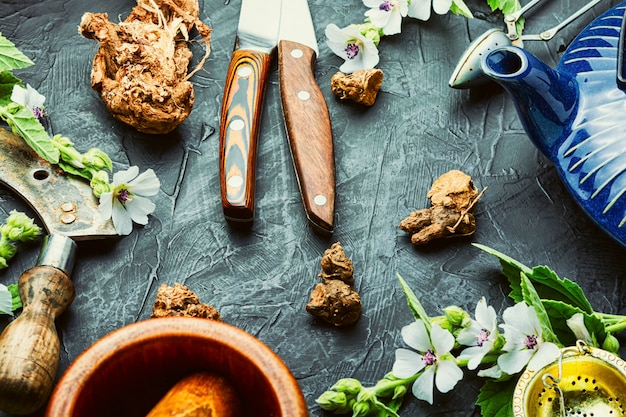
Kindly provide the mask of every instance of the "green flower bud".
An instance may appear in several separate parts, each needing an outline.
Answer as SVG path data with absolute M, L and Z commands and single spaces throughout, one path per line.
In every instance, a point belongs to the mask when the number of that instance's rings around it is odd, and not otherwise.
M 346 397 L 345 393 L 332 391 L 329 390 L 320 395 L 315 401 L 319 404 L 321 408 L 327 411 L 331 411 L 340 414 L 351 412 L 351 408 Z
M 354 395 L 358 394 L 362 390 L 362 386 L 359 380 L 352 378 L 344 378 L 337 381 L 330 389 L 338 392 L 342 392 Z
M 602 348 L 612 353 L 619 354 L 620 344 L 617 338 L 613 335 L 609 333 L 607 333 L 607 335 L 602 345 Z
M 0 255 L 0 269 L 3 269 L 8 267 L 7 260 L 5 258 Z
M 35 224 L 33 220 L 23 213 L 13 210 L 7 218 L 6 223 L 2 230 L 3 235 L 14 241 L 23 241 L 21 242 L 31 241 L 41 234 L 41 228 Z
M 354 404 L 352 408 L 353 412 L 352 417 L 359 417 L 366 416 L 369 414 L 371 407 L 369 403 L 370 402 L 363 401 L 359 401 Z
M 93 191 L 94 195 L 98 198 L 104 193 L 112 191 L 111 184 L 110 186 L 108 173 L 105 170 L 95 172 L 90 182 L 90 185 Z
M 60 153 L 61 159 L 68 164 L 78 169 L 82 169 L 86 167 L 81 161 L 83 156 L 74 148 L 74 145 L 69 138 L 59 135 L 55 135 L 52 139 L 53 143 Z
M 453 326 L 446 316 L 437 316 L 433 317 L 430 317 L 429 320 L 432 324 L 436 324 L 440 326 L 442 329 L 447 330 L 451 332 L 453 331 Z
M 456 327 L 460 327 L 464 328 L 469 326 L 471 323 L 471 317 L 466 311 L 461 308 L 457 306 L 449 306 L 443 309 L 443 310 L 446 317 L 451 324 Z
M 392 398 L 393 399 L 403 398 L 404 396 L 408 391 L 407 386 L 405 385 L 400 385 L 402 386 L 397 386 L 394 390 L 394 394 Z
M 7 240 L 1 240 L 0 243 L 0 257 L 5 259 L 5 261 L 11 259 L 15 254 L 17 250 L 17 248 L 14 244 Z
M 82 157 L 82 163 L 86 166 L 88 166 L 94 169 L 99 170 L 108 169 L 110 172 L 113 169 L 112 162 L 108 155 L 100 149 L 96 148 L 90 148 Z

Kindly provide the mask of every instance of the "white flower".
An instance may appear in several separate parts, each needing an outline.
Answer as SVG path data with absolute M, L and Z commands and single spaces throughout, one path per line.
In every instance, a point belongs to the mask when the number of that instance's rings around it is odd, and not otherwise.
M 560 353 L 559 347 L 553 343 L 543 341 L 541 325 L 534 308 L 525 304 L 523 301 L 504 311 L 503 316 L 504 324 L 499 325 L 503 329 L 506 342 L 502 350 L 506 352 L 499 357 L 497 362 L 502 371 L 510 375 L 518 373 L 528 364 L 528 370 L 537 370 L 557 359 Z
M 584 321 L 584 317 L 582 313 L 576 313 L 566 320 L 566 323 L 575 335 L 577 339 L 581 340 L 588 344 L 593 344 L 592 338 L 588 330 L 585 325 Z
M 345 73 L 351 73 L 358 70 L 375 68 L 379 61 L 378 50 L 373 41 L 362 34 L 357 26 L 351 25 L 341 29 L 334 24 L 329 24 L 326 28 L 325 32 L 327 39 L 327 44 L 334 53 L 345 60 L 339 70 Z
M 371 9 L 364 14 L 369 17 L 372 24 L 382 29 L 384 35 L 389 35 L 397 34 L 401 32 L 401 28 L 402 18 L 407 16 L 408 8 L 407 0 L 363 0 L 363 3 Z
M 431 4 L 433 10 L 438 14 L 442 15 L 447 13 L 450 9 L 454 0 L 410 0 L 408 7 L 408 16 L 421 20 L 426 21 L 430 18 L 431 12 Z
M 401 334 L 406 344 L 418 351 L 417 353 L 410 350 L 401 348 L 396 350 L 396 358 L 391 372 L 398 378 L 407 378 L 423 371 L 413 384 L 412 391 L 416 398 L 426 401 L 432 404 L 433 400 L 433 386 L 435 385 L 440 392 L 445 393 L 454 388 L 458 381 L 462 379 L 463 373 L 456 363 L 450 352 L 454 345 L 454 337 L 449 331 L 442 329 L 438 324 L 433 324 L 429 333 L 422 321 L 418 320 L 402 328 Z
M 484 296 L 482 297 L 477 304 L 475 312 L 475 320 L 472 320 L 470 326 L 465 328 L 460 331 L 457 337 L 457 342 L 463 345 L 470 346 L 462 351 L 459 357 L 460 360 L 470 359 L 467 366 L 470 370 L 476 369 L 486 354 L 490 352 L 498 335 L 497 322 L 497 315 L 495 310 L 492 306 L 488 306 Z
M 12 307 L 12 295 L 6 286 L 0 283 L 0 312 L 9 315 L 13 316 Z
M 148 222 L 148 214 L 152 213 L 156 207 L 147 197 L 157 194 L 159 190 L 160 183 L 153 170 L 149 169 L 138 176 L 139 168 L 136 166 L 132 166 L 128 170 L 115 173 L 113 177 L 112 191 L 103 192 L 100 197 L 100 213 L 104 219 L 112 218 L 114 226 L 118 234 L 123 235 L 127 235 L 131 233 L 133 227 L 132 222 L 144 225 Z
M 32 111 L 34 116 L 38 119 L 41 119 L 46 115 L 44 107 L 45 97 L 39 93 L 29 84 L 24 88 L 17 84 L 13 86 L 11 98 L 12 101 Z

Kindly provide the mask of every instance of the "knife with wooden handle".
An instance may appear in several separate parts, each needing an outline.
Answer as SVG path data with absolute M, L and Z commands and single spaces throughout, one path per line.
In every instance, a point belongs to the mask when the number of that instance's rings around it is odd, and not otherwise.
M 271 63 L 272 56 L 276 48 L 278 31 L 280 22 L 280 0 L 243 0 L 242 3 L 235 47 L 227 73 L 221 112 L 220 135 L 220 175 L 221 197 L 224 214 L 227 220 L 240 223 L 252 223 L 254 216 L 254 193 L 255 187 L 257 146 L 265 86 Z
M 318 50 L 312 20 L 306 0 L 284 0 L 282 6 L 281 28 L 279 37 L 278 56 L 281 98 L 286 129 L 294 166 L 306 214 L 310 222 L 318 231 L 328 234 L 333 233 L 335 193 L 335 172 L 333 139 L 329 113 L 325 99 L 315 79 L 314 68 Z

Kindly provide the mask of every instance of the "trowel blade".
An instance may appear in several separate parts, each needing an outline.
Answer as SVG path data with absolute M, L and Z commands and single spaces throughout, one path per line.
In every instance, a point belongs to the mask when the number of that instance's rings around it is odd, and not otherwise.
M 62 234 L 78 241 L 117 236 L 111 220 L 102 220 L 99 214 L 97 197 L 95 197 L 89 184 L 86 180 L 75 178 L 63 173 L 37 155 L 19 136 L 0 128 L 0 182 L 12 190 L 34 209 L 49 234 Z

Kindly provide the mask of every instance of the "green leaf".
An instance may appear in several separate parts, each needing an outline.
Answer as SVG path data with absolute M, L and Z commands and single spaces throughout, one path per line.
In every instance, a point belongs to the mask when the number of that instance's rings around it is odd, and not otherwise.
M 577 313 L 583 313 L 585 327 L 600 347 L 607 336 L 604 325 L 599 317 L 593 314 L 589 314 L 579 309 L 561 301 L 547 300 L 541 300 L 549 317 L 554 331 L 560 341 L 566 346 L 574 346 L 576 342 L 577 338 L 566 323 L 567 320 Z
M 25 55 L 17 49 L 17 47 L 0 33 L 0 71 L 12 70 L 16 69 L 25 68 L 35 64 Z
M 542 337 L 544 341 L 556 343 L 560 343 L 553 331 L 549 317 L 538 294 L 529 278 L 523 273 L 521 273 L 521 284 L 524 300 L 529 306 L 533 307 L 537 315 L 542 328 Z
M 467 18 L 472 18 L 474 17 L 471 11 L 468 7 L 464 2 L 463 0 L 454 0 L 450 8 L 450 10 L 453 14 L 463 16 Z
M 0 117 L 6 121 L 11 127 L 14 133 L 23 138 L 27 143 L 40 157 L 53 164 L 58 164 L 60 152 L 53 144 L 51 139 L 45 130 L 42 124 L 36 119 L 31 111 L 21 106 L 17 106 L 18 110 L 14 112 L 7 107 L 0 107 Z
M 515 386 L 517 382 L 515 378 L 504 381 L 489 380 L 481 387 L 476 404 L 481 407 L 481 413 L 482 417 L 513 417 L 513 399 Z
M 509 281 L 511 292 L 509 295 L 515 302 L 519 302 L 523 301 L 523 296 L 521 290 L 520 273 L 524 273 L 532 282 L 541 299 L 550 299 L 564 302 L 580 309 L 589 314 L 593 314 L 593 310 L 581 287 L 574 282 L 566 278 L 560 279 L 558 275 L 549 268 L 545 266 L 537 266 L 532 269 L 509 257 L 494 249 L 478 244 L 472 244 L 480 249 L 498 258 L 502 267 L 502 271 Z
M 428 331 L 430 331 L 431 327 L 432 327 L 428 316 L 426 312 L 416 296 L 409 286 L 399 274 L 397 274 L 397 277 L 405 294 L 409 308 L 410 308 L 416 320 L 422 320 Z
M 6 107 L 11 102 L 10 97 L 11 97 L 14 85 L 21 85 L 21 80 L 8 71 L 0 71 L 0 107 Z

